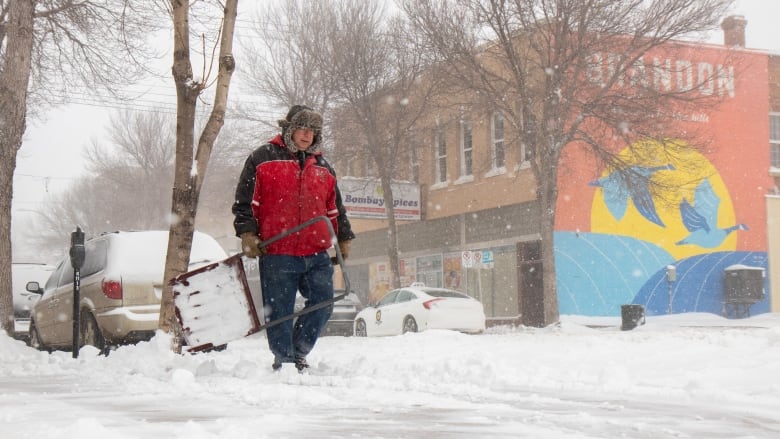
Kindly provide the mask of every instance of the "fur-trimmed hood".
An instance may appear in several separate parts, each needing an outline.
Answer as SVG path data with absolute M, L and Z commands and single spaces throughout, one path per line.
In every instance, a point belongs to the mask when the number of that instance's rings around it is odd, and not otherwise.
M 292 133 L 297 129 L 305 128 L 314 130 L 314 139 L 311 146 L 307 150 L 308 153 L 313 153 L 318 150 L 321 143 L 321 136 L 323 124 L 323 119 L 320 114 L 309 107 L 301 105 L 293 105 L 289 111 L 285 119 L 279 120 L 278 123 L 282 130 L 281 135 L 285 145 L 291 152 L 296 153 L 298 150 L 292 139 Z

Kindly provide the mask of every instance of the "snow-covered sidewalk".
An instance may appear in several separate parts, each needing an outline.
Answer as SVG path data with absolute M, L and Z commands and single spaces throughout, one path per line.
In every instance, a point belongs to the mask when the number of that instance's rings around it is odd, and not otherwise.
M 491 438 L 697 438 L 780 438 L 780 314 L 767 314 L 740 320 L 728 320 L 712 315 L 696 314 L 647 318 L 647 323 L 631 331 L 619 331 L 620 320 L 563 316 L 560 326 L 542 329 L 496 328 L 476 337 L 442 330 L 384 338 L 324 337 L 309 357 L 311 372 L 301 375 L 292 368 L 271 372 L 272 357 L 261 334 L 230 343 L 226 351 L 192 355 L 175 355 L 167 350 L 168 340 L 160 334 L 150 342 L 121 348 L 104 358 L 87 346 L 75 361 L 68 352 L 41 353 L 0 334 L 0 430 L 4 439 L 207 438 Z

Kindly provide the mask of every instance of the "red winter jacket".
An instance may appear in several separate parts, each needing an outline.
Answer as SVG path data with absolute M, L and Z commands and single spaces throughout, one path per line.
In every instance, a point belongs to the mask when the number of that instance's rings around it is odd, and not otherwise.
M 258 233 L 261 240 L 266 240 L 318 216 L 328 216 L 339 241 L 355 239 L 336 183 L 335 172 L 319 151 L 305 154 L 304 165 L 300 165 L 298 157 L 287 149 L 280 134 L 272 140 L 253 151 L 246 161 L 237 186 L 232 210 L 235 216 L 234 225 L 237 237 L 246 232 Z M 268 253 L 298 256 L 308 256 L 328 249 L 333 242 L 326 223 L 318 221 L 304 229 L 270 244 L 267 248 Z

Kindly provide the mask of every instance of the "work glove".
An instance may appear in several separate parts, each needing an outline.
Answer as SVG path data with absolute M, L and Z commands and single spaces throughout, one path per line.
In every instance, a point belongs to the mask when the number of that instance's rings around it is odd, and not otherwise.
M 246 257 L 251 258 L 256 258 L 266 254 L 266 249 L 258 246 L 261 242 L 260 238 L 253 232 L 245 232 L 240 235 L 241 241 L 241 247 L 243 252 Z
M 350 241 L 339 241 L 338 244 L 342 257 L 345 261 L 348 257 L 350 249 Z
M 350 247 L 350 241 L 339 241 L 338 244 L 340 252 L 341 252 L 342 260 L 346 260 L 348 256 Z M 331 259 L 332 265 L 334 265 L 338 264 L 338 260 L 336 256 L 331 257 Z

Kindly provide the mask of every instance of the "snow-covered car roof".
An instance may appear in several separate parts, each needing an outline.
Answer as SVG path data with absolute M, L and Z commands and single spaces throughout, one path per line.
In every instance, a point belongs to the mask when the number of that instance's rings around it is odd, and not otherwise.
M 101 236 L 111 235 L 110 258 L 118 263 L 108 269 L 123 271 L 126 276 L 129 268 L 134 275 L 155 278 L 162 278 L 167 250 L 169 231 L 121 231 Z M 223 259 L 227 257 L 225 250 L 211 236 L 201 232 L 194 232 L 190 260 L 190 270 L 197 268 L 208 263 Z

